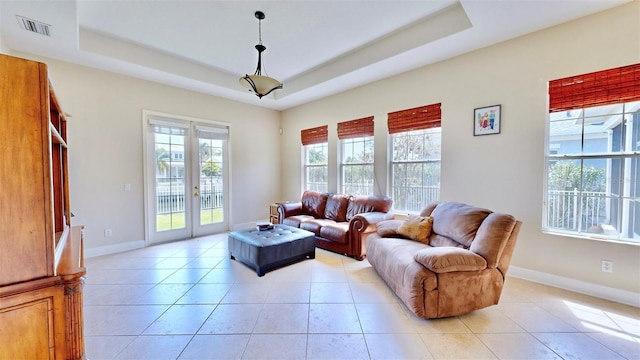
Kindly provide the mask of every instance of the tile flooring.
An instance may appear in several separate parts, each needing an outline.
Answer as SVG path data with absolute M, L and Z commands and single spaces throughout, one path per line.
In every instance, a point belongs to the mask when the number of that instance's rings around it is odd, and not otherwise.
M 88 275 L 84 294 L 86 351 L 88 359 L 461 359 L 640 359 L 640 309 L 510 277 L 507 280 L 500 304 L 459 317 L 435 320 L 425 320 L 414 317 L 393 294 L 366 261 L 359 261 L 319 249 L 314 260 L 307 260 L 272 271 L 261 277 L 244 265 L 228 258 L 226 233 L 105 256 L 87 259 Z

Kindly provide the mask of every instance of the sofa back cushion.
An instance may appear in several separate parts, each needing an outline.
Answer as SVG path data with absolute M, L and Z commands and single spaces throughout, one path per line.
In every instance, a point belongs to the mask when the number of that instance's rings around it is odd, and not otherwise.
M 303 193 L 301 201 L 302 205 L 302 213 L 310 215 L 316 218 L 324 218 L 325 209 L 328 196 L 328 194 L 308 190 Z
M 384 196 L 379 196 L 372 195 L 368 196 L 351 196 L 347 209 L 346 217 L 346 221 L 350 221 L 353 217 L 359 214 L 369 212 L 381 212 L 385 213 L 390 211 L 392 203 L 392 199 L 388 197 Z
M 468 249 L 476 237 L 478 230 L 483 222 L 492 212 L 489 210 L 457 202 L 442 202 L 437 204 L 430 214 L 433 218 L 433 224 L 432 233 L 430 241 L 430 246 L 454 246 L 459 247 L 456 243 Z
M 345 222 L 346 220 L 347 209 L 349 201 L 349 195 L 332 194 L 328 197 L 325 208 L 324 218 L 336 221 L 337 222 Z

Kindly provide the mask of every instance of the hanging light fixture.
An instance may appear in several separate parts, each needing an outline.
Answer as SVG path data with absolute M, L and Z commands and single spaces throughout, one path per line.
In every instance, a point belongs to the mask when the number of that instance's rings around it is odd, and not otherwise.
M 261 21 L 265 18 L 265 14 L 261 11 L 256 11 L 255 16 L 259 21 L 259 43 L 255 47 L 258 52 L 258 62 L 256 70 L 253 75 L 245 75 L 239 79 L 240 84 L 247 88 L 251 92 L 255 94 L 260 98 L 267 95 L 277 89 L 282 89 L 283 87 L 282 83 L 275 79 L 267 76 L 262 75 L 261 63 L 262 53 L 267 48 L 262 44 L 261 35 Z

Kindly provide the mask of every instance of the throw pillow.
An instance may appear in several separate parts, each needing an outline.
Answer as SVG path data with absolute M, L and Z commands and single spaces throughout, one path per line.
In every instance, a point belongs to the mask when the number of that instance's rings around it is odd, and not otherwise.
M 407 238 L 427 244 L 429 243 L 429 236 L 431 232 L 432 228 L 433 221 L 433 217 L 423 217 L 415 215 L 409 215 L 403 223 L 397 230 L 397 233 Z

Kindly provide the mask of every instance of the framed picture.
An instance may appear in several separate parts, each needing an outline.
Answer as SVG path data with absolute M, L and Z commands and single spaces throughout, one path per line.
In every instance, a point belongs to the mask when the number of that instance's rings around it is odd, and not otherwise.
M 501 125 L 501 105 L 495 105 L 479 108 L 474 109 L 474 136 L 494 134 L 499 134 Z

